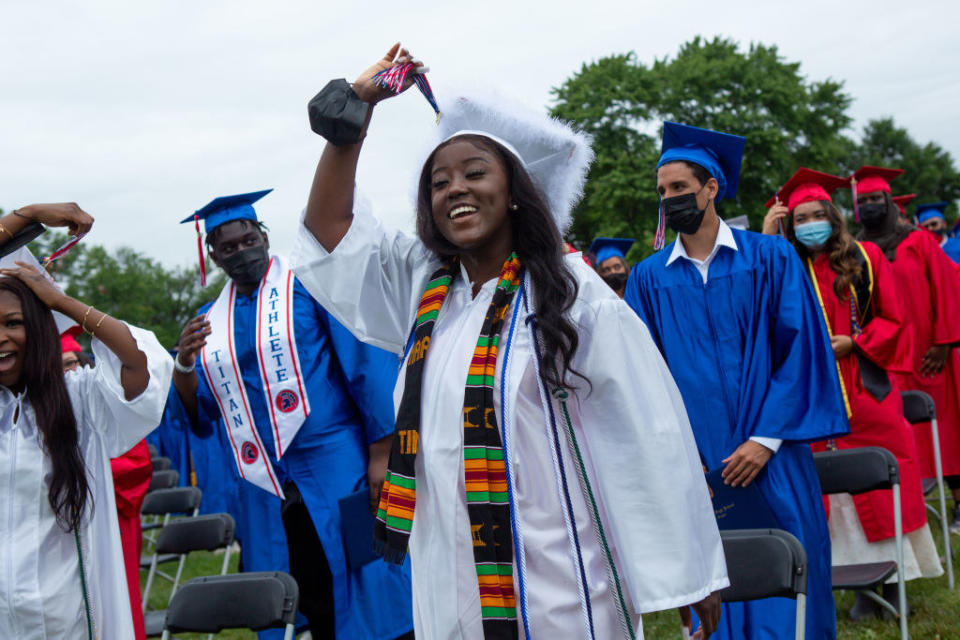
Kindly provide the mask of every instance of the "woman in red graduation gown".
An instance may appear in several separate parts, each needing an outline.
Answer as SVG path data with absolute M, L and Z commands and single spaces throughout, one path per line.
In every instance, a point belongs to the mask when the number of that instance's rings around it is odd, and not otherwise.
M 902 170 L 865 166 L 853 174 L 855 194 L 864 231 L 858 237 L 878 245 L 892 264 L 900 299 L 913 340 L 913 361 L 908 372 L 897 375 L 902 389 L 925 391 L 936 403 L 943 470 L 956 501 L 951 529 L 960 534 L 960 356 L 954 348 L 960 341 L 960 274 L 933 236 L 899 219 L 898 210 L 892 199 L 889 181 L 901 174 Z M 931 431 L 919 426 L 914 429 L 923 477 L 935 477 Z
M 909 373 L 912 361 L 912 345 L 898 299 L 898 287 L 891 265 L 877 246 L 868 242 L 856 242 L 847 230 L 845 222 L 829 197 L 835 189 L 846 184 L 845 179 L 801 168 L 779 192 L 787 204 L 776 204 L 769 213 L 765 231 L 776 232 L 776 218 L 783 218 L 785 234 L 805 262 L 829 330 L 850 420 L 851 434 L 833 441 L 813 444 L 814 451 L 872 446 L 882 446 L 896 455 L 900 467 L 906 566 L 905 578 L 932 577 L 943 573 L 926 519 L 916 445 L 911 427 L 903 417 L 901 396 L 895 375 Z M 828 506 L 834 565 L 895 559 L 894 516 L 890 490 L 831 497 Z M 851 615 L 858 616 L 875 610 L 872 601 L 861 598 Z M 893 583 L 890 595 L 896 602 Z

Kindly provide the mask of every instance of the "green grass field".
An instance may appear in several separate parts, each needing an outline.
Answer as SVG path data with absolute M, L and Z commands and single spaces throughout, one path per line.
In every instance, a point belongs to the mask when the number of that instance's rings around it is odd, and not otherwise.
M 946 575 L 938 579 L 930 580 L 919 579 L 907 583 L 907 597 L 912 612 L 908 621 L 912 640 L 960 640 L 960 585 L 951 593 L 947 588 Z M 848 613 L 854 598 L 852 593 L 837 594 L 838 636 L 840 640 L 895 640 L 900 637 L 897 622 L 879 620 L 855 623 L 849 622 Z M 643 621 L 645 636 L 648 640 L 672 640 L 680 638 L 679 617 L 675 610 L 644 616 Z M 219 574 L 223 556 L 202 552 L 189 555 L 184 571 L 183 581 L 198 576 Z M 170 583 L 159 579 L 151 591 L 150 608 L 164 608 L 170 591 Z M 226 631 L 215 637 L 219 639 L 248 640 L 255 638 L 255 634 L 244 631 Z M 952 544 L 956 564 L 957 552 L 960 548 L 960 537 L 953 537 Z M 230 572 L 236 572 L 239 554 L 235 553 L 231 559 Z M 176 637 L 183 639 L 201 639 L 206 635 L 181 634 Z M 941 538 L 938 527 L 932 528 L 939 550 Z M 164 566 L 172 574 L 176 569 L 176 562 Z M 960 571 L 956 575 L 960 584 Z M 142 572 L 142 584 L 146 573 Z

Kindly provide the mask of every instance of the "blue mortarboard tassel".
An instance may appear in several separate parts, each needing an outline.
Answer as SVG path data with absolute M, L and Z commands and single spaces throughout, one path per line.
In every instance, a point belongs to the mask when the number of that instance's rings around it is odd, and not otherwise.
M 415 68 L 413 62 L 401 65 L 396 65 L 374 75 L 373 82 L 382 87 L 393 91 L 398 94 L 401 92 L 406 78 Z M 435 112 L 439 121 L 441 114 L 439 107 L 425 74 L 414 73 L 413 81 Z

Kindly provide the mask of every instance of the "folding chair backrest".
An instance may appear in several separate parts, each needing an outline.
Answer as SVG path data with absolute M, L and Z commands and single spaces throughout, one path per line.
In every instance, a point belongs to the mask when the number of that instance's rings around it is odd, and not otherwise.
M 253 572 L 218 576 L 195 578 L 184 584 L 178 591 L 168 607 L 165 625 L 166 630 L 174 632 L 202 632 L 215 633 L 225 629 L 238 628 L 256 631 L 292 625 L 296 617 L 298 602 L 297 584 L 289 574 L 278 572 Z
M 229 514 L 221 513 L 175 520 L 165 525 L 158 536 L 156 546 L 156 552 L 160 554 L 182 554 L 200 550 L 211 551 L 224 548 L 233 543 L 235 530 L 235 521 Z
M 148 488 L 148 492 L 176 487 L 179 480 L 179 474 L 177 470 L 169 469 L 171 470 L 159 471 L 155 471 L 152 477 Z
M 731 585 L 722 591 L 720 597 L 723 602 L 736 602 L 771 597 L 786 597 L 796 599 L 798 594 L 807 594 L 807 559 L 802 545 L 797 538 L 785 531 L 777 529 L 758 529 L 754 530 L 728 530 L 720 532 L 725 555 L 728 575 Z
M 146 493 L 141 509 L 141 515 L 162 515 L 170 513 L 178 513 L 191 514 L 199 507 L 203 492 L 197 487 L 177 487 L 179 488 L 162 489 Z
M 899 482 L 899 476 L 897 460 L 889 451 L 881 447 L 864 447 L 844 450 L 815 453 L 814 458 L 823 495 L 842 493 L 858 494 L 878 489 L 888 489 Z
M 915 424 L 929 422 L 936 417 L 936 406 L 932 398 L 924 392 L 920 391 L 903 391 L 901 395 L 903 403 L 903 410 L 904 416 L 910 424 Z
M 152 457 L 151 460 L 153 471 L 162 471 L 171 469 L 172 465 L 170 458 L 164 457 Z

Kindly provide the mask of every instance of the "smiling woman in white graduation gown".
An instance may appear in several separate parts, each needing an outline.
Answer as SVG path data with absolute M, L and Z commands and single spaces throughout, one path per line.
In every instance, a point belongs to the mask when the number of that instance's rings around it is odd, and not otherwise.
M 0 387 L 0 492 L 5 502 L 0 518 L 0 637 L 21 640 L 39 640 L 59 638 L 86 638 L 86 621 L 78 553 L 74 535 L 61 530 L 47 500 L 50 460 L 43 452 L 30 400 Z M 78 427 L 80 446 L 92 492 L 79 534 L 83 548 L 84 574 L 97 638 L 134 638 L 109 460 L 126 452 L 155 428 L 161 419 L 172 372 L 172 361 L 151 332 L 129 327 L 139 349 L 147 356 L 150 378 L 147 388 L 135 399 L 126 401 L 120 381 L 120 360 L 98 340 L 92 340 L 97 366 L 64 374 Z M 19 406 L 20 419 L 14 419 Z
M 566 258 L 579 283 L 579 298 L 570 313 L 581 337 L 573 368 L 587 375 L 593 388 L 569 394 L 568 407 L 575 447 L 557 401 L 542 394 L 537 381 L 537 361 L 527 319 L 531 314 L 529 284 L 517 296 L 502 334 L 503 354 L 498 360 L 495 400 L 510 465 L 519 552 L 518 601 L 525 604 L 531 635 L 538 637 L 589 637 L 588 625 L 596 638 L 640 637 L 638 614 L 694 603 L 728 584 L 723 554 L 697 451 L 679 393 L 644 324 L 575 253 Z M 423 413 L 417 471 L 417 512 L 410 539 L 417 638 L 481 638 L 479 601 L 464 487 L 461 419 L 464 380 L 495 282 L 486 282 L 475 299 L 465 276 L 456 279 L 440 312 L 424 374 Z M 302 224 L 293 256 L 297 276 L 326 309 L 364 341 L 402 355 L 423 289 L 440 262 L 418 239 L 384 227 L 370 212 L 360 210 L 342 242 L 329 254 Z M 395 397 L 399 401 L 405 376 L 401 373 Z M 557 419 L 554 431 L 549 403 Z
M 0 347 L 4 354 L 0 380 L 0 638 L 23 640 L 84 639 L 91 636 L 108 640 L 134 638 L 115 501 L 110 459 L 127 452 L 160 422 L 171 378 L 173 363 L 151 332 L 131 327 L 60 292 L 33 267 L 7 263 L 0 268 L 0 294 Z M 38 425 L 37 402 L 52 402 L 59 396 L 71 407 L 55 409 L 54 417 L 73 412 L 77 433 L 76 455 L 85 470 L 88 492 L 75 533 L 61 526 L 48 498 L 55 471 L 44 433 Z M 62 373 L 51 308 L 103 337 L 92 341 L 97 367 Z M 72 205 L 36 205 L 21 210 L 20 218 L 57 226 L 69 226 L 74 233 L 86 232 L 94 220 Z M 47 417 L 46 432 L 60 435 L 60 456 L 68 449 L 70 425 L 61 419 Z M 25 223 L 9 215 L 1 219 L 4 229 L 17 231 Z M 40 390 L 29 388 L 28 380 L 51 380 Z M 74 517 L 63 507 L 61 517 Z M 55 378 L 62 375 L 65 388 Z

